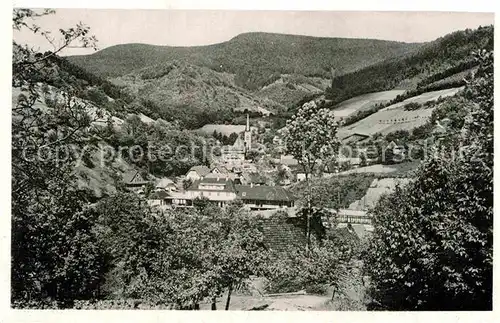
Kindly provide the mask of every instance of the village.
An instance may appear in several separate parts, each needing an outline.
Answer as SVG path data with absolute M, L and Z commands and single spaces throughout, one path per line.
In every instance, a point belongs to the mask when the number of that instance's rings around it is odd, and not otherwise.
M 288 155 L 280 155 L 280 158 L 274 160 L 274 168 L 266 172 L 282 173 L 281 178 L 269 181 L 269 177 L 259 171 L 259 166 L 252 160 L 248 158 L 248 154 L 252 149 L 252 140 L 255 130 L 250 127 L 249 116 L 244 131 L 240 133 L 233 144 L 222 146 L 220 158 L 210 167 L 206 165 L 199 165 L 191 167 L 185 175 L 175 178 L 166 177 L 153 181 L 149 180 L 138 171 L 127 172 L 123 177 L 124 183 L 128 190 L 146 198 L 152 208 L 162 211 L 178 208 L 191 208 L 195 206 L 197 200 L 205 200 L 218 206 L 223 207 L 234 201 L 238 200 L 242 202 L 245 208 L 255 215 L 270 217 L 278 211 L 284 212 L 289 218 L 296 218 L 300 209 L 296 204 L 297 199 L 287 188 L 294 183 L 306 181 L 306 175 L 296 159 Z M 365 205 L 364 201 L 358 201 L 353 208 L 329 210 L 336 215 L 339 229 L 348 226 L 361 238 L 373 230 L 371 223 L 371 217 L 367 212 L 369 205 Z M 339 168 L 334 165 L 326 164 L 319 175 L 315 173 L 314 177 L 328 178 L 339 174 Z M 350 166 L 346 169 L 356 170 L 360 165 L 360 157 L 347 158 L 343 156 L 342 161 Z M 283 143 L 279 136 L 274 136 L 273 144 L 278 147 L 282 147 Z M 402 148 L 396 145 L 388 147 L 396 151 Z M 343 142 L 351 142 L 354 136 L 350 135 Z M 364 135 L 360 139 L 367 139 Z
M 493 14 L 397 12 L 317 13 L 247 12 L 209 12 L 166 10 L 135 11 L 103 10 L 14 8 L 13 17 L 11 116 L 11 143 L 10 194 L 9 251 L 10 308 L 15 309 L 133 309 L 281 311 L 491 311 L 493 307 L 493 129 L 494 95 Z M 182 45 L 164 37 L 175 35 L 184 38 Z M 287 29 L 270 30 L 263 20 Z M 90 52 L 71 53 L 81 44 Z M 358 36 L 344 27 L 358 26 Z M 222 30 L 229 33 L 218 39 L 212 37 Z M 319 20 L 328 23 L 321 28 L 313 28 Z M 413 37 L 399 38 L 394 31 Z M 369 23 L 372 16 L 385 18 Z M 392 31 L 383 37 L 382 27 Z M 74 18 L 83 19 L 72 28 Z

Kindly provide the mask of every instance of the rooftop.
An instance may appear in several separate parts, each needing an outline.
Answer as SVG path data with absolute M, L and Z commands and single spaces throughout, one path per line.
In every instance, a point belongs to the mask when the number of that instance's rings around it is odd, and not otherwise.
M 261 185 L 263 186 L 240 185 L 235 185 L 236 189 L 240 198 L 245 199 L 257 200 L 278 201 L 291 201 L 295 200 L 294 196 L 284 188 L 280 186 L 269 186 Z
M 200 175 L 200 176 L 204 176 L 210 173 L 210 169 L 206 166 L 202 165 L 197 165 L 199 166 L 194 166 L 190 168 L 188 172 L 193 171 L 194 171 Z
M 123 182 L 126 184 L 146 184 L 149 182 L 143 178 L 139 171 L 135 170 L 134 170 L 126 172 L 122 176 Z

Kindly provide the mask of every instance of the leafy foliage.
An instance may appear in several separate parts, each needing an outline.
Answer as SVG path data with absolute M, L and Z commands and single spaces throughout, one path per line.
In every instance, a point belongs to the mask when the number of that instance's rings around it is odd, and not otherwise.
M 262 234 L 252 218 L 237 204 L 222 209 L 206 203 L 188 211 L 174 211 L 163 215 L 153 212 L 145 206 L 145 201 L 132 194 L 114 196 L 100 202 L 97 208 L 100 215 L 100 239 L 112 260 L 112 265 L 109 297 L 142 299 L 154 302 L 173 303 L 182 308 L 196 305 L 205 298 L 220 297 L 225 289 L 231 290 L 242 283 L 252 275 L 258 274 L 266 258 L 266 254 L 262 239 Z
M 130 116 L 124 122 L 119 129 L 112 127 L 107 128 L 108 132 L 102 135 L 105 140 L 120 153 L 117 157 L 123 158 L 127 162 L 147 171 L 156 176 L 177 176 L 185 174 L 192 166 L 209 163 L 210 155 L 206 153 L 215 143 L 213 139 L 207 138 L 187 130 L 181 130 L 178 124 L 158 121 L 149 124 L 142 122 L 138 116 Z
M 329 208 L 333 209 L 342 208 L 346 208 L 353 202 L 362 198 L 375 177 L 370 174 L 365 175 L 361 174 L 354 174 L 346 176 L 337 176 L 329 178 L 315 179 L 311 181 L 311 186 L 312 198 L 311 202 L 315 207 L 322 208 Z M 290 187 L 291 192 L 297 199 L 297 205 L 307 206 L 307 184 L 304 182 L 299 182 Z
M 382 308 L 404 310 L 459 310 L 487 310 L 492 308 L 493 170 L 493 52 L 481 51 L 475 55 L 479 68 L 474 80 L 467 86 L 464 96 L 470 102 L 466 105 L 468 112 L 461 132 L 447 134 L 456 140 L 445 141 L 449 144 L 425 161 L 413 182 L 380 200 L 374 211 L 375 231 L 368 268 L 374 283 L 372 295 Z
M 338 152 L 339 143 L 336 137 L 338 126 L 331 111 L 322 107 L 321 104 L 316 104 L 315 100 L 304 104 L 301 108 L 300 107 L 287 123 L 286 127 L 282 130 L 286 145 L 287 153 L 292 155 L 299 163 L 303 167 L 306 177 L 313 173 L 320 159 L 325 163 L 329 162 Z
M 338 294 L 346 292 L 346 285 L 352 277 L 352 261 L 358 251 L 349 244 L 335 236 L 333 238 L 313 242 L 309 249 L 296 249 L 276 256 L 268 268 L 268 275 L 269 282 L 267 286 L 268 292 L 293 292 L 302 289 L 308 289 L 312 286 L 328 286 L 332 287 L 332 299 Z M 319 289 L 324 292 L 324 287 Z
M 43 110 L 36 102 L 41 98 L 42 90 L 38 82 L 51 73 L 53 66 L 50 58 L 75 41 L 91 47 L 96 39 L 88 35 L 89 28 L 80 24 L 67 30 L 60 30 L 62 46 L 44 54 L 38 53 L 27 46 L 22 46 L 14 42 L 12 86 L 21 92 L 12 109 L 12 264 L 11 272 L 12 282 L 12 305 L 18 307 L 71 306 L 74 299 L 79 298 L 85 299 L 95 296 L 95 288 L 100 284 L 103 262 L 92 228 L 97 215 L 88 207 L 95 199 L 88 191 L 78 188 L 74 168 L 77 162 L 77 155 L 85 145 L 92 145 L 94 130 L 91 126 L 92 119 L 85 112 L 85 106 L 74 99 L 71 87 L 59 92 L 61 100 Z M 50 43 L 55 41 L 48 33 L 31 23 L 32 19 L 53 13 L 52 9 L 41 12 L 26 9 L 16 9 L 13 14 L 14 28 L 19 30 L 25 28 L 46 37 Z

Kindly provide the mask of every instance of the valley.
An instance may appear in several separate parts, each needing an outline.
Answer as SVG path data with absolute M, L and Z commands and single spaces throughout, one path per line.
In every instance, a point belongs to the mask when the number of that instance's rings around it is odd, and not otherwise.
M 390 310 L 492 310 L 493 129 L 493 25 L 455 31 L 424 43 L 359 38 L 319 37 L 249 31 L 212 45 L 183 47 L 127 43 L 111 45 L 90 55 L 59 57 L 59 51 L 42 53 L 14 41 L 12 72 L 12 275 L 11 306 L 15 308 L 91 309 L 258 310 L 330 310 L 339 311 Z M 16 8 L 13 15 L 13 27 L 37 34 L 38 27 L 30 22 L 55 13 Z M 97 42 L 83 24 L 69 30 L 60 29 L 64 48 L 76 41 L 91 47 Z

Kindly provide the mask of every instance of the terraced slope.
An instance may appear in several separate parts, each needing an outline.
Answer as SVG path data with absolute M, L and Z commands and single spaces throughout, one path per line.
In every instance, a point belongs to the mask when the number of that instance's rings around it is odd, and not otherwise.
M 339 118 L 344 118 L 356 112 L 365 110 L 373 106 L 378 103 L 384 103 L 389 101 L 393 99 L 397 96 L 405 92 L 405 90 L 391 90 L 387 91 L 375 92 L 358 96 L 342 102 L 336 106 L 333 110 L 335 112 L 335 116 Z
M 359 133 L 371 136 L 377 133 L 385 134 L 399 130 L 411 130 L 426 123 L 432 114 L 434 107 L 428 108 L 424 107 L 416 110 L 405 110 L 403 106 L 413 102 L 422 104 L 429 101 L 434 101 L 441 97 L 445 97 L 452 96 L 459 92 L 464 87 L 454 88 L 424 93 L 418 96 L 413 97 L 403 101 L 389 106 L 351 125 L 339 129 L 339 137 L 344 138 L 354 133 Z

